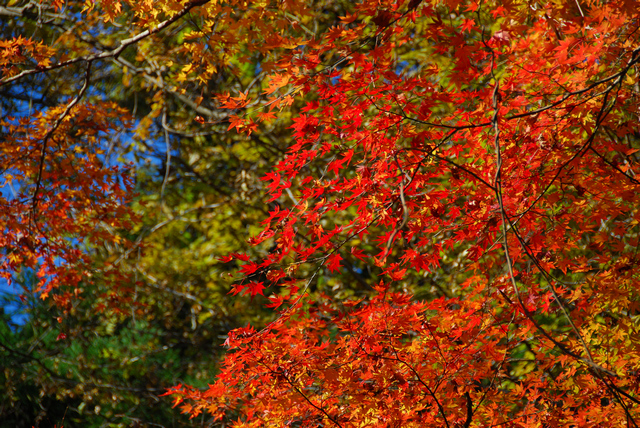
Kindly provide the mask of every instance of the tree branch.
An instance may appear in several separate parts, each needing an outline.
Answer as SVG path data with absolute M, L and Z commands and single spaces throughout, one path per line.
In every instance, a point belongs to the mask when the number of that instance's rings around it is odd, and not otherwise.
M 144 31 L 130 38 L 126 39 L 120 41 L 120 46 L 112 50 L 93 55 L 87 55 L 75 58 L 59 63 L 34 69 L 25 70 L 18 74 L 0 81 L 0 86 L 16 81 L 26 76 L 34 74 L 42 73 L 61 68 L 81 62 L 92 62 L 96 60 L 108 58 L 118 58 L 121 53 L 128 47 L 135 44 L 151 35 L 159 32 L 180 19 L 196 6 L 204 5 L 210 0 L 192 0 L 179 12 L 175 15 L 159 24 L 155 27 Z

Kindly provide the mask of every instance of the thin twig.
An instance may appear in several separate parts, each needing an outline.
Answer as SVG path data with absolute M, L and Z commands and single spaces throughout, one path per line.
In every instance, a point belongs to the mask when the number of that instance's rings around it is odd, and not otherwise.
M 409 218 L 409 211 L 406 202 L 404 192 L 404 182 L 406 174 L 402 168 L 397 158 L 397 154 L 394 153 L 394 158 L 397 165 L 401 173 L 399 196 L 401 201 L 403 213 L 403 219 L 401 223 L 395 227 L 391 235 L 388 240 L 386 248 L 381 259 L 384 263 L 394 241 L 396 235 L 407 225 Z
M 36 180 L 36 186 L 32 198 L 32 207 L 31 212 L 32 216 L 31 220 L 34 222 L 37 221 L 37 216 L 38 194 L 40 190 L 43 176 L 46 157 L 46 153 L 49 141 L 52 137 L 54 133 L 59 127 L 75 105 L 76 105 L 83 96 L 89 86 L 92 61 L 88 61 L 83 85 L 76 97 L 68 104 L 62 114 L 58 117 L 49 131 L 47 132 L 42 140 L 42 146 L 38 174 Z

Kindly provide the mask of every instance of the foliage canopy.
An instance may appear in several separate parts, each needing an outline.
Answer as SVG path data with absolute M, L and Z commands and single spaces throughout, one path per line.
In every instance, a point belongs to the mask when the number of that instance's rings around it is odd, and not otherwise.
M 214 426 L 489 426 L 637 426 L 639 413 L 638 268 L 639 221 L 638 200 L 640 5 L 632 0 L 491 1 L 259 1 L 103 1 L 98 4 L 53 3 L 36 17 L 37 37 L 25 37 L 22 25 L 7 26 L 0 50 L 1 86 L 8 100 L 2 120 L 4 181 L 20 190 L 1 200 L 5 276 L 10 279 L 18 267 L 38 267 L 39 291 L 70 311 L 82 279 L 90 277 L 106 290 L 95 310 L 107 309 L 157 320 L 158 289 L 187 299 L 194 324 L 224 316 L 203 310 L 226 294 L 245 295 L 251 325 L 230 330 L 217 379 L 203 389 L 183 382 L 167 392 L 191 418 L 206 413 Z M 55 94 L 26 114 L 20 94 L 45 91 L 37 76 L 52 80 Z M 2 9 L 28 20 L 34 5 Z M 138 169 L 122 167 L 133 156 Z M 157 152 L 163 158 L 141 166 Z

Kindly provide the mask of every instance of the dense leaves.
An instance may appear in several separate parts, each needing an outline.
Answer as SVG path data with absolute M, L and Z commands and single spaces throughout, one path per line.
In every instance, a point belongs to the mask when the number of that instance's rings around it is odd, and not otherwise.
M 475 4 L 367 4 L 358 5 L 341 24 L 307 42 L 301 52 L 283 57 L 267 92 L 286 82 L 307 100 L 293 124 L 295 143 L 266 179 L 272 198 L 279 200 L 286 189 L 295 188 L 296 205 L 274 210 L 253 242 L 272 240 L 278 249 L 262 260 L 245 262 L 242 271 L 270 270 L 272 281 L 263 284 L 248 280 L 233 291 L 257 295 L 268 285 L 284 287 L 272 306 L 288 304 L 274 323 L 261 331 L 239 330 L 226 343 L 232 348 L 217 384 L 203 392 L 180 386 L 173 393 L 192 400 L 182 408 L 193 415 L 206 410 L 220 418 L 241 415 L 236 425 L 441 426 L 504 424 L 523 426 L 595 425 L 614 422 L 635 425 L 638 360 L 634 336 L 638 294 L 635 267 L 637 243 L 635 156 L 639 142 L 637 133 L 637 10 L 629 5 L 581 5 Z M 345 311 L 347 303 L 330 296 L 312 301 L 304 298 L 318 271 L 336 272 L 347 254 L 355 254 L 369 266 L 377 266 L 381 292 Z M 386 289 L 418 289 L 415 273 L 454 280 L 442 285 L 446 297 L 419 304 Z M 251 125 L 251 111 L 233 125 L 241 131 Z M 297 267 L 314 264 L 314 274 L 296 275 Z M 324 165 L 316 174 L 309 165 Z
M 187 300 L 193 324 L 225 317 L 204 310 L 226 292 L 273 309 L 272 321 L 259 309 L 251 309 L 255 324 L 230 331 L 224 344 L 229 348 L 216 380 L 203 390 L 184 381 L 168 392 L 190 417 L 206 414 L 223 426 L 563 426 L 638 425 L 638 207 L 637 153 L 640 149 L 638 83 L 640 7 L 634 1 L 480 2 L 382 1 L 355 4 L 323 2 L 105 2 L 85 9 L 88 36 L 70 36 L 59 49 L 12 33 L 3 44 L 3 86 L 83 66 L 84 83 L 69 100 L 2 124 L 10 136 L 12 163 L 28 180 L 21 195 L 6 203 L 16 221 L 3 227 L 13 233 L 4 248 L 17 260 L 6 267 L 7 275 L 27 260 L 43 263 L 45 251 L 18 242 L 55 201 L 74 203 L 80 191 L 94 196 L 96 202 L 73 205 L 79 216 L 56 216 L 34 239 L 67 242 L 48 263 L 41 288 L 70 272 L 82 272 L 74 238 L 87 241 L 93 263 L 110 263 L 104 283 L 124 286 L 138 317 L 163 317 L 152 309 L 171 307 L 151 290 L 166 290 Z M 139 108 L 116 94 L 110 102 L 80 103 L 96 69 L 114 69 L 134 94 L 143 94 L 144 117 L 134 122 L 137 160 L 162 153 L 161 180 L 144 178 L 155 165 L 152 160 L 137 170 L 141 223 L 130 225 L 130 176 L 110 180 L 89 168 L 103 161 L 84 150 L 128 119 L 122 108 Z M 94 235 L 95 216 L 109 212 L 112 230 L 125 227 L 137 245 L 126 244 L 119 233 Z M 70 181 L 63 154 L 76 147 L 81 175 Z M 111 298 L 118 309 L 129 302 Z M 104 181 L 114 189 L 96 191 Z M 22 199 L 26 206 L 10 208 Z

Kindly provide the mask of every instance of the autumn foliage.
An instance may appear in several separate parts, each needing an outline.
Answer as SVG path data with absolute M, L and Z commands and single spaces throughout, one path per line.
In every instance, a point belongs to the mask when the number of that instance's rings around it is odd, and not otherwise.
M 637 426 L 640 414 L 639 265 L 638 169 L 640 96 L 640 4 L 633 1 L 478 2 L 380 1 L 335 6 L 324 2 L 212 2 L 101 3 L 111 13 L 105 21 L 116 21 L 122 7 L 132 7 L 144 32 L 120 43 L 121 48 L 158 33 L 186 15 L 202 18 L 199 28 L 184 35 L 174 54 L 187 64 L 171 72 L 176 91 L 193 84 L 202 88 L 232 61 L 260 63 L 258 79 L 236 93 L 215 92 L 210 99 L 226 117 L 193 117 L 203 129 L 221 124 L 248 139 L 267 134 L 278 123 L 287 121 L 292 137 L 288 150 L 263 178 L 268 213 L 250 243 L 270 248 L 259 258 L 236 252 L 220 259 L 220 265 L 238 267 L 228 293 L 262 302 L 275 311 L 273 321 L 259 328 L 250 326 L 230 331 L 218 377 L 204 390 L 181 384 L 167 393 L 191 417 L 206 413 L 225 426 L 448 427 Z M 102 106 L 102 121 L 72 100 L 68 112 L 60 109 L 19 124 L 4 120 L 3 128 L 12 127 L 11 159 L 23 159 L 20 150 L 33 152 L 22 173 L 36 178 L 20 209 L 3 200 L 4 218 L 14 219 L 18 209 L 32 216 L 2 224 L 4 229 L 25 230 L 3 245 L 27 251 L 17 240 L 50 236 L 95 236 L 84 224 L 93 218 L 78 214 L 39 230 L 36 222 L 44 209 L 64 210 L 82 195 L 45 168 L 39 159 L 54 159 L 67 145 L 61 133 L 90 141 L 111 128 L 118 115 L 116 107 Z M 123 222 L 125 195 L 112 178 L 87 166 L 80 169 L 88 194 L 103 196 L 90 204 L 94 218 Z M 56 67 L 39 58 L 48 51 L 35 45 L 22 49 L 4 48 L 5 65 L 26 53 L 39 60 L 33 74 Z M 4 65 L 4 83 L 29 73 Z M 80 60 L 90 65 L 101 55 L 118 59 L 119 47 Z M 78 159 L 99 163 L 78 146 Z M 82 124 L 82 134 L 73 134 L 72 119 Z M 16 251 L 14 265 L 28 256 Z

